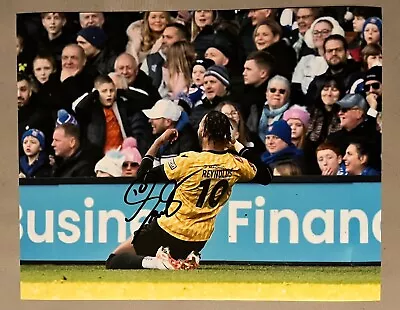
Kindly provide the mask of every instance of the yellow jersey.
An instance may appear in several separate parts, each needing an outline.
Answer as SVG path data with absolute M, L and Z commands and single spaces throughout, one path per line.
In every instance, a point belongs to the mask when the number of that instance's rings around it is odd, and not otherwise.
M 199 152 L 188 151 L 181 154 L 168 162 L 164 164 L 164 171 L 169 180 L 175 180 L 179 185 L 176 189 L 173 200 L 183 202 L 177 212 L 171 216 L 162 215 L 158 220 L 160 227 L 173 236 L 181 240 L 190 241 L 207 241 L 211 236 L 214 230 L 216 217 L 231 195 L 233 185 L 238 181 L 242 182 L 250 181 L 255 177 L 257 170 L 255 166 L 246 159 L 228 152 L 205 151 Z M 168 209 L 168 214 L 174 213 L 179 204 L 173 201 Z

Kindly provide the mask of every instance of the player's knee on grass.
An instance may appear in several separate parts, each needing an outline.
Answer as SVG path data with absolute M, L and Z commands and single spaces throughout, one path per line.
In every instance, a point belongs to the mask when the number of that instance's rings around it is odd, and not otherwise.
M 143 257 L 142 256 L 138 256 L 128 252 L 124 252 L 126 253 L 116 254 L 110 254 L 106 262 L 106 269 L 143 269 L 142 264 Z

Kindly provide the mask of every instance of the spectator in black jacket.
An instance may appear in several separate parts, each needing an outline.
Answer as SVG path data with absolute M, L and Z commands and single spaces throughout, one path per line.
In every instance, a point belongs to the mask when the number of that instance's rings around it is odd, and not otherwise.
M 114 66 L 115 60 L 117 56 L 108 49 L 106 43 L 108 38 L 102 28 L 94 26 L 90 26 L 85 28 L 84 28 L 77 33 L 77 44 L 82 47 L 84 51 L 87 58 L 86 66 L 90 66 L 93 71 L 104 75 L 114 70 Z
M 68 123 L 59 126 L 54 130 L 52 147 L 53 146 L 56 155 L 52 176 L 55 177 L 86 177 L 95 176 L 94 171 L 94 166 L 85 156 L 81 147 L 80 138 L 80 131 L 78 126 Z
M 98 76 L 95 81 L 95 90 L 89 93 L 86 93 L 74 102 L 73 108 L 76 114 L 77 120 L 82 131 L 82 143 L 86 148 L 90 149 L 96 162 L 102 158 L 108 150 L 117 149 L 122 145 L 123 141 L 126 137 L 132 136 L 137 139 L 140 152 L 144 155 L 152 141 L 150 127 L 146 118 L 141 110 L 148 107 L 147 102 L 133 99 L 129 97 L 137 96 L 136 91 L 119 89 L 117 91 L 112 79 L 108 76 Z M 133 104 L 130 104 L 128 98 L 132 99 Z
M 229 74 L 224 66 L 213 65 L 207 69 L 204 75 L 204 97 L 197 105 L 192 108 L 190 116 L 190 121 L 193 128 L 194 128 L 196 132 L 203 116 L 214 109 L 217 105 L 223 101 L 227 100 L 231 100 L 230 89 L 231 89 L 230 78 Z
M 275 69 L 275 73 L 286 77 L 290 82 L 297 63 L 296 57 L 296 53 L 292 46 L 290 46 L 288 42 L 282 38 L 282 27 L 276 21 L 272 20 L 267 20 L 257 25 L 253 34 L 253 38 L 257 50 L 261 50 L 265 51 L 269 53 L 273 56 L 275 60 L 274 64 Z
M 334 34 L 326 38 L 323 45 L 324 51 L 324 57 L 328 65 L 327 71 L 321 75 L 316 76 L 309 85 L 304 104 L 297 102 L 299 104 L 309 106 L 314 102 L 315 102 L 318 96 L 318 92 L 327 77 L 333 76 L 343 81 L 346 91 L 349 91 L 354 82 L 356 82 L 359 78 L 363 76 L 360 65 L 353 60 L 347 58 L 348 52 L 348 45 L 346 40 L 342 35 Z
M 122 53 L 116 58 L 114 66 L 114 70 L 126 78 L 128 83 L 128 86 L 133 87 L 138 90 L 144 91 L 148 95 L 150 99 L 151 104 L 154 105 L 161 97 L 157 89 L 153 84 L 151 78 L 139 68 L 137 63 L 134 57 L 127 53 Z
M 170 100 L 162 99 L 156 103 L 152 109 L 143 110 L 143 113 L 148 117 L 152 127 L 152 133 L 157 136 L 161 135 L 165 130 L 175 128 L 178 132 L 178 136 L 176 140 L 170 143 L 163 145 L 158 152 L 154 164 L 157 165 L 163 164 L 167 161 L 179 155 L 180 153 L 190 151 L 200 151 L 200 146 L 196 131 L 192 127 L 189 121 L 189 118 L 186 112 L 182 111 L 182 108 L 176 103 Z
M 18 111 L 18 141 L 20 141 L 25 131 L 34 128 L 38 129 L 43 132 L 45 136 L 51 137 L 52 131 L 54 127 L 54 123 L 52 121 L 51 115 L 47 109 L 41 104 L 37 95 L 33 91 L 32 80 L 24 74 L 17 74 L 17 89 Z M 20 144 L 19 151 L 20 156 L 24 153 L 23 151 L 22 144 Z M 51 139 L 47 138 L 47 145 L 51 145 Z
M 244 66 L 243 76 L 245 85 L 241 100 L 239 101 L 240 105 L 240 109 L 244 119 L 250 131 L 257 133 L 258 131 L 258 125 L 264 105 L 266 101 L 266 93 L 269 79 L 274 75 L 274 57 L 267 52 L 261 51 L 255 51 L 248 56 Z
M 93 82 L 98 73 L 89 70 L 86 64 L 87 60 L 83 49 L 78 44 L 69 44 L 62 50 L 62 69 L 60 75 L 61 84 L 58 91 L 59 92 L 57 100 L 60 100 L 60 107 L 65 108 L 70 114 L 72 111 L 72 103 L 86 92 L 93 90 Z
M 379 171 L 381 170 L 381 152 L 382 148 L 381 141 L 381 134 L 377 129 L 377 122 L 375 114 L 371 113 L 371 109 L 364 97 L 360 94 L 348 94 L 338 101 L 340 108 L 339 115 L 342 129 L 331 134 L 327 137 L 327 141 L 337 145 L 340 149 L 342 157 L 345 155 L 348 145 L 353 141 L 363 141 L 364 143 L 368 143 L 372 151 L 369 158 L 369 163 L 371 167 Z
M 60 12 L 48 12 L 44 13 L 41 13 L 41 19 L 43 27 L 45 30 L 45 35 L 41 39 L 38 44 L 38 51 L 42 53 L 44 52 L 49 53 L 53 56 L 56 62 L 56 67 L 59 71 L 61 68 L 61 57 L 63 48 L 70 43 L 74 43 L 74 39 L 75 39 L 73 35 L 64 30 L 67 20 L 65 14 Z

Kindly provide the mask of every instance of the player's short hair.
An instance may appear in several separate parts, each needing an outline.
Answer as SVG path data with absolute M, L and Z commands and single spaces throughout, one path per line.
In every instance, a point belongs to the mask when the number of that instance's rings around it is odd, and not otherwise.
M 204 121 L 204 135 L 208 137 L 209 140 L 215 143 L 229 143 L 231 140 L 231 124 L 229 119 L 224 113 L 217 111 L 213 110 L 206 114 Z

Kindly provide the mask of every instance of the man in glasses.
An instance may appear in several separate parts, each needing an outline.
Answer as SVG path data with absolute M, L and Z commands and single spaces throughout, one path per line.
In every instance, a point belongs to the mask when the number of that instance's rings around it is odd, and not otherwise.
M 371 166 L 380 171 L 381 167 L 381 134 L 377 129 L 376 122 L 376 118 L 371 111 L 370 107 L 365 98 L 360 94 L 358 93 L 354 94 L 348 94 L 336 103 L 341 107 L 338 114 L 342 129 L 333 133 L 328 136 L 327 140 L 339 147 L 343 157 L 345 155 L 346 149 L 351 142 L 362 140 L 369 143 L 373 152 L 371 155 Z
M 323 45 L 324 57 L 328 65 L 326 72 L 321 75 L 315 77 L 311 82 L 307 91 L 305 103 L 309 104 L 313 103 L 317 98 L 323 82 L 326 77 L 335 77 L 343 81 L 346 90 L 349 90 L 355 81 L 362 77 L 361 67 L 353 60 L 348 58 L 348 44 L 345 38 L 339 34 L 332 34 L 326 38 Z
M 366 97 L 367 102 L 372 110 L 374 110 L 370 112 L 377 114 L 378 112 L 382 112 L 382 66 L 372 66 L 366 73 L 366 77 L 364 83 L 364 90 Z

